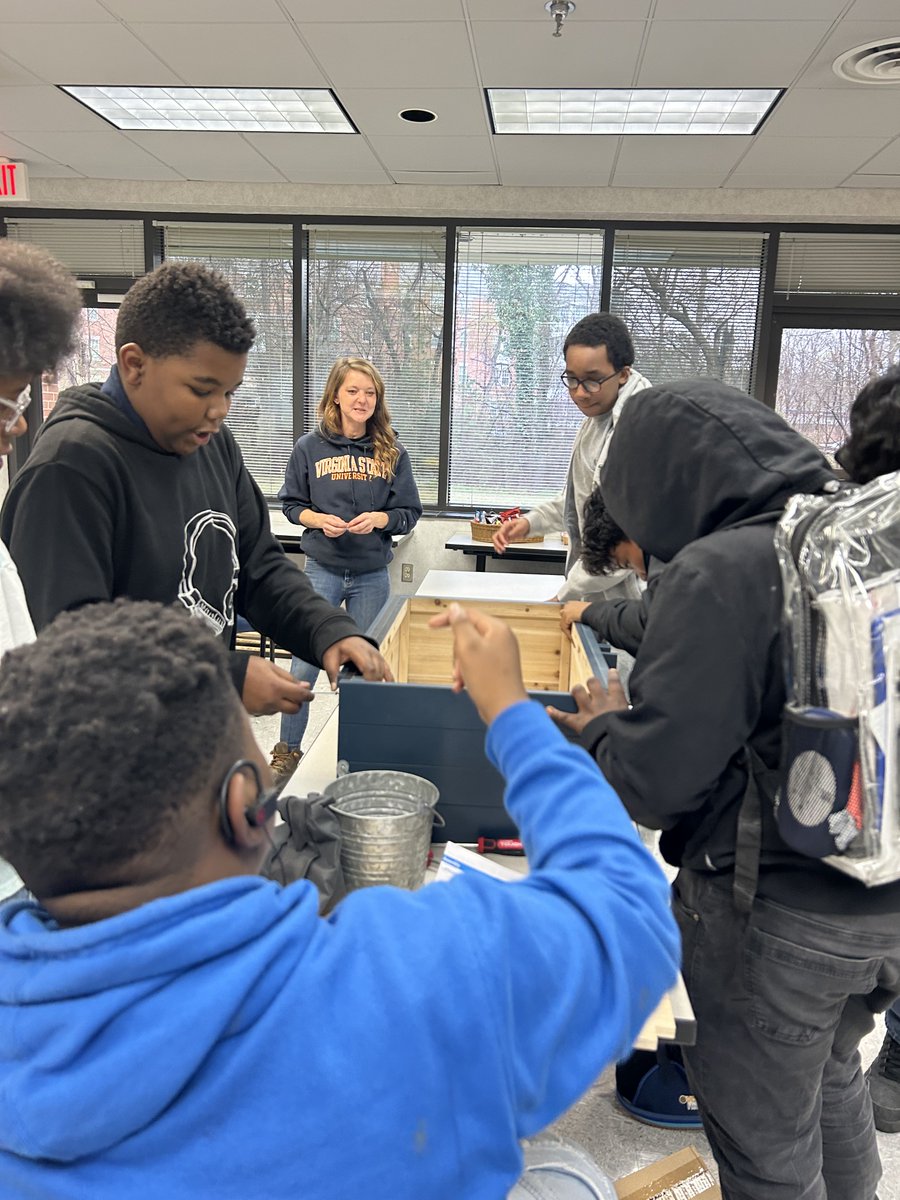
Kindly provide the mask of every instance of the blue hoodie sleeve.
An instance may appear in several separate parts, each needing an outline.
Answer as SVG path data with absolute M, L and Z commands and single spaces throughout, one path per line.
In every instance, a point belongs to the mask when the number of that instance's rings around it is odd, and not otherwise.
M 502 1147 L 509 1135 L 530 1136 L 556 1118 L 588 1088 L 604 1067 L 627 1052 L 644 1023 L 676 976 L 680 947 L 664 875 L 644 847 L 618 799 L 584 751 L 568 743 L 536 702 L 527 701 L 511 707 L 491 725 L 488 754 L 507 778 L 506 803 L 528 850 L 531 874 L 520 882 L 502 883 L 487 876 L 463 873 L 449 882 L 430 885 L 413 894 L 381 888 L 350 894 L 330 920 L 352 936 L 334 960 L 361 964 L 377 952 L 380 1004 L 390 1015 L 391 1027 L 404 1029 L 422 1063 L 420 1087 L 450 1089 L 456 1118 L 464 1125 L 475 1123 Z M 423 1034 L 421 1012 L 429 1014 Z
M 413 529 L 422 514 L 423 508 L 407 451 L 400 445 L 400 455 L 394 475 L 391 481 L 389 495 L 383 510 L 387 512 L 388 522 L 384 532 L 391 534 L 403 534 Z

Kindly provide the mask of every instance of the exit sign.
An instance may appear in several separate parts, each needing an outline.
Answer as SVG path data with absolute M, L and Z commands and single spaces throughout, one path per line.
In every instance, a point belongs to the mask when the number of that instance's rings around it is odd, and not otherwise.
M 29 200 L 27 167 L 25 163 L 0 160 L 0 201 L 8 202 L 25 201 Z

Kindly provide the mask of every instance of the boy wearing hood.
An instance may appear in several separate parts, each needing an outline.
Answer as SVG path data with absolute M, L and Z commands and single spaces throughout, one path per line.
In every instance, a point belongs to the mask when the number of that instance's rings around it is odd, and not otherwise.
M 529 511 L 528 515 L 502 524 L 492 538 L 496 551 L 502 554 L 509 544 L 532 535 L 564 530 L 570 539 L 564 580 L 556 596 L 560 600 L 638 598 L 641 592 L 631 571 L 616 571 L 604 576 L 591 575 L 581 562 L 584 506 L 597 483 L 619 419 L 631 397 L 649 387 L 649 381 L 634 368 L 634 345 L 625 323 L 611 313 L 597 312 L 584 317 L 567 334 L 563 348 L 566 366 L 561 378 L 573 402 L 585 418 L 575 438 L 564 490 L 555 498 Z
M 857 1047 L 900 988 L 900 882 L 872 889 L 788 848 L 776 833 L 772 803 L 777 781 L 785 691 L 780 634 L 783 594 L 772 532 L 790 494 L 833 490 L 836 485 L 828 463 L 811 444 L 762 403 L 715 380 L 702 379 L 651 388 L 622 417 L 601 481 L 608 513 L 645 551 L 667 565 L 658 577 L 631 679 L 630 708 L 616 687 L 607 694 L 596 680 L 576 694 L 579 712 L 564 723 L 574 727 L 635 820 L 662 830 L 660 851 L 679 871 L 672 893 L 683 940 L 683 971 L 698 1021 L 698 1045 L 684 1050 L 685 1065 L 717 1160 L 725 1200 L 874 1200 L 881 1172 L 869 1099 Z M 738 819 L 748 782 L 748 745 L 762 762 L 755 775 L 763 800 L 759 875 L 750 912 L 738 906 L 735 888 Z
M 38 435 L 34 450 L 13 483 L 0 516 L 3 537 L 17 562 L 37 630 L 63 610 L 120 596 L 179 603 L 232 646 L 238 612 L 280 645 L 324 666 L 334 683 L 341 663 L 351 660 L 368 679 L 390 675 L 383 659 L 347 615 L 318 596 L 271 535 L 265 502 L 225 421 L 255 338 L 254 325 L 223 277 L 201 264 L 170 262 L 138 280 L 126 294 L 116 320 L 117 363 L 104 385 L 92 384 L 65 391 Z M 250 713 L 294 712 L 311 698 L 310 688 L 262 657 L 231 652 L 232 680 Z
M 530 855 L 531 875 L 512 885 L 471 873 L 412 892 L 380 886 L 351 893 L 327 919 L 319 917 L 317 889 L 306 879 L 283 888 L 258 876 L 274 806 L 268 770 L 232 687 L 223 644 L 176 607 L 120 600 L 61 615 L 32 645 L 10 652 L 0 676 L 0 844 L 37 898 L 0 908 L 0 1195 L 78 1200 L 250 1200 L 350 1200 L 502 1200 L 523 1170 L 520 1144 L 562 1113 L 633 1039 L 676 974 L 678 940 L 663 875 L 642 845 L 615 795 L 580 749 L 569 744 L 525 691 L 515 637 L 501 621 L 454 607 L 431 623 L 452 628 L 457 671 L 488 727 L 487 752 L 508 782 L 506 801 Z M 516 1188 L 514 1196 L 595 1194 L 583 1169 L 559 1189 Z

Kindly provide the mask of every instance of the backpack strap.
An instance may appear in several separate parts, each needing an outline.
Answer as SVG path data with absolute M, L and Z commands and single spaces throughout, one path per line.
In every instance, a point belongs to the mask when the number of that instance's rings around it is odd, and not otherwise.
M 735 906 L 739 912 L 750 913 L 757 892 L 762 840 L 762 801 L 758 779 L 758 769 L 765 766 L 750 745 L 745 745 L 743 754 L 747 775 L 747 781 L 738 816 L 735 851 L 733 891 Z

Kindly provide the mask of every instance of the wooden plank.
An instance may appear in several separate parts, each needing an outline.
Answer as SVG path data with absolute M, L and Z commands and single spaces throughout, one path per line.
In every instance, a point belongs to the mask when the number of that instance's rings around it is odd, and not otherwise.
M 408 658 L 408 624 L 409 610 L 407 602 L 400 607 L 387 629 L 383 633 L 380 628 L 372 635 L 378 637 L 381 652 L 390 667 L 397 682 L 407 682 Z
M 670 995 L 666 994 L 646 1022 L 634 1043 L 634 1049 L 655 1051 L 660 1039 L 668 1041 L 674 1040 L 676 1032 L 676 1024 L 671 1002 Z

